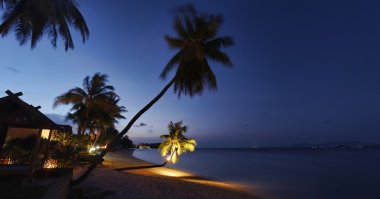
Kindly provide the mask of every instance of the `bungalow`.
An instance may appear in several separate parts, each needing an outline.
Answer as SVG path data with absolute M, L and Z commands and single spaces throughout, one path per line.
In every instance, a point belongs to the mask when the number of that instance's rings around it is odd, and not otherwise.
M 18 93 L 14 93 L 8 90 L 6 92 L 7 96 L 0 98 L 0 164 L 8 164 L 3 157 L 7 157 L 3 154 L 3 147 L 5 143 L 6 138 L 23 138 L 27 137 L 31 135 L 36 135 L 37 139 L 36 139 L 32 153 L 32 160 L 29 166 L 30 167 L 29 172 L 33 173 L 39 165 L 38 164 L 37 158 L 41 138 L 45 138 L 50 141 L 53 131 L 62 131 L 71 132 L 71 126 L 63 125 L 59 125 L 55 123 L 37 109 L 41 108 L 40 106 L 36 107 L 26 103 L 18 97 L 22 95 L 21 91 Z M 46 156 L 48 151 L 46 149 L 45 156 Z

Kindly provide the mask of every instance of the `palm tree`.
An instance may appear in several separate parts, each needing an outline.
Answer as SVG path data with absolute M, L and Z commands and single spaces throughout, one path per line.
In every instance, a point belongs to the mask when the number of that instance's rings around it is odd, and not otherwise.
M 126 134 L 136 121 L 162 97 L 173 84 L 174 86 L 174 91 L 178 96 L 185 95 L 193 96 L 197 94 L 200 95 L 206 86 L 210 90 L 217 90 L 217 84 L 216 78 L 209 64 L 209 60 L 220 63 L 225 66 L 232 66 L 229 56 L 220 49 L 228 47 L 233 45 L 233 39 L 228 36 L 219 37 L 218 32 L 223 22 L 221 15 L 199 14 L 192 5 L 183 6 L 174 21 L 174 28 L 177 35 L 173 36 L 165 35 L 165 39 L 170 47 L 179 50 L 168 63 L 161 74 L 161 77 L 165 79 L 172 70 L 176 69 L 175 75 L 157 96 L 152 100 L 135 115 L 126 126 L 111 143 L 109 147 L 103 151 L 89 167 L 87 171 L 82 176 L 71 182 L 72 186 L 77 185 L 87 178 L 90 174 L 102 160 L 106 153 Z
M 170 154 L 167 160 L 172 162 L 173 164 L 177 162 L 178 156 L 188 151 L 193 152 L 195 149 L 196 143 L 195 139 L 189 138 L 187 138 L 182 134 L 187 132 L 187 126 L 182 126 L 182 121 L 176 123 L 170 122 L 168 126 L 169 132 L 169 134 L 165 135 L 161 135 L 160 138 L 165 139 L 159 146 L 160 151 L 161 149 L 161 154 L 164 158 L 168 153 Z
M 24 45 L 30 38 L 31 42 L 31 48 L 34 48 L 41 37 L 46 33 L 50 39 L 52 46 L 57 47 L 57 40 L 59 36 L 64 40 L 65 50 L 72 49 L 74 48 L 74 44 L 71 35 L 69 26 L 72 26 L 79 31 L 82 37 L 82 43 L 89 38 L 89 30 L 85 20 L 77 6 L 76 0 L 0 0 L 0 8 L 4 9 L 4 20 L 0 27 L 0 32 L 1 36 L 5 36 L 12 28 L 15 33 L 15 35 L 21 45 Z
M 117 123 L 117 119 L 126 119 L 120 114 L 126 111 L 124 107 L 118 105 L 120 98 L 114 91 L 114 87 L 110 85 L 107 85 L 108 79 L 108 75 L 97 73 L 90 78 L 88 75 L 83 82 L 83 89 L 78 87 L 72 89 L 56 98 L 53 106 L 56 107 L 62 104 L 72 104 L 71 112 L 69 112 L 66 118 L 72 121 L 78 125 L 78 135 L 84 134 L 89 129 L 90 134 L 94 134 L 95 130 L 102 130 L 110 127 L 114 127 L 114 124 Z
M 125 117 L 121 115 L 122 112 L 126 112 L 126 110 L 124 106 L 119 106 L 118 104 L 120 100 L 119 96 L 113 95 L 107 100 L 103 100 L 97 103 L 101 103 L 100 108 L 97 109 L 94 113 L 93 119 L 90 124 L 90 128 L 94 129 L 101 131 L 105 131 L 105 129 L 112 128 L 110 129 L 115 129 L 115 124 L 119 123 L 118 122 L 118 119 L 125 119 Z

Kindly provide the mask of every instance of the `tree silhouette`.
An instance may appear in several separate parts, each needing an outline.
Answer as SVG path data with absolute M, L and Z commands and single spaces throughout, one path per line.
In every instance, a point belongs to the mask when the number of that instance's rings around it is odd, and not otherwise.
M 94 134 L 95 130 L 102 131 L 108 128 L 115 128 L 114 124 L 118 122 L 117 119 L 124 119 L 126 118 L 120 114 L 126 111 L 124 107 L 118 105 L 119 97 L 114 91 L 114 87 L 110 85 L 107 85 L 108 79 L 108 75 L 97 73 L 90 77 L 88 76 L 83 79 L 83 88 L 77 87 L 72 89 L 56 98 L 53 106 L 72 104 L 71 112 L 65 117 L 78 125 L 78 135 L 84 134 L 86 130 L 89 130 L 90 134 Z
M 165 35 L 165 39 L 170 47 L 178 51 L 168 63 L 161 74 L 161 77 L 165 79 L 170 71 L 176 69 L 174 76 L 159 94 L 137 113 L 130 121 L 127 125 L 111 143 L 109 147 L 103 151 L 101 153 L 88 168 L 84 174 L 75 180 L 71 182 L 72 186 L 79 184 L 89 176 L 89 175 L 103 159 L 103 158 L 112 146 L 116 144 L 129 130 L 137 120 L 163 96 L 172 85 L 174 85 L 174 91 L 178 96 L 185 95 L 193 96 L 202 94 L 205 88 L 212 90 L 217 90 L 217 84 L 216 78 L 209 64 L 209 60 L 220 63 L 225 66 L 232 66 L 229 56 L 220 49 L 228 47 L 233 45 L 233 39 L 228 36 L 218 36 L 218 32 L 223 22 L 222 15 L 212 15 L 204 13 L 198 13 L 192 5 L 187 5 L 179 8 L 179 13 L 174 20 L 174 29 L 177 36 L 171 36 Z
M 89 38 L 89 30 L 85 20 L 77 6 L 76 0 L 0 0 L 0 6 L 4 11 L 3 19 L 5 19 L 0 26 L 0 32 L 1 36 L 5 36 L 10 30 L 14 31 L 16 37 L 20 44 L 23 45 L 29 40 L 31 41 L 31 48 L 34 48 L 42 36 L 46 33 L 50 39 L 52 45 L 56 48 L 58 37 L 63 39 L 66 51 L 74 48 L 74 44 L 69 26 L 73 27 L 78 31 L 79 31 L 82 37 L 82 43 Z

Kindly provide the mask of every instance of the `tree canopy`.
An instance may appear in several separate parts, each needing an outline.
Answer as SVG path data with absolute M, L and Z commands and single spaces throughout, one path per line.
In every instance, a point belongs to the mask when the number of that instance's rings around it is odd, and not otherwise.
M 83 88 L 78 87 L 71 89 L 67 92 L 55 98 L 54 107 L 64 104 L 65 105 L 72 104 L 71 112 L 67 114 L 66 118 L 72 121 L 78 125 L 78 134 L 84 134 L 87 129 L 92 133 L 96 130 L 103 131 L 108 128 L 115 128 L 115 124 L 118 123 L 118 119 L 126 119 L 121 114 L 126 111 L 125 107 L 118 105 L 120 98 L 114 91 L 114 87 L 107 84 L 108 80 L 108 76 L 104 74 L 96 73 L 92 77 L 88 76 L 83 79 Z
M 89 36 L 89 29 L 85 20 L 78 8 L 77 0 L 0 0 L 0 9 L 3 9 L 3 16 L 4 20 L 0 26 L 0 32 L 1 36 L 5 36 L 9 31 L 13 31 L 20 45 L 25 45 L 30 39 L 31 43 L 31 48 L 34 48 L 43 35 L 47 34 L 53 47 L 57 46 L 58 37 L 62 38 L 65 46 L 65 50 L 74 49 L 74 43 L 71 34 L 70 26 L 72 27 L 80 33 L 82 38 L 82 42 L 85 42 Z
M 159 145 L 159 150 L 161 151 L 161 155 L 165 157 L 168 153 L 169 154 L 168 161 L 171 161 L 172 163 L 176 163 L 178 159 L 179 155 L 188 151 L 193 152 L 195 149 L 196 144 L 196 140 L 192 138 L 187 138 L 182 134 L 187 132 L 187 126 L 183 126 L 183 125 L 182 121 L 174 123 L 171 120 L 168 126 L 169 132 L 169 134 L 163 135 L 159 137 L 165 140 Z
M 161 74 L 161 78 L 166 78 L 169 72 L 176 69 L 174 81 L 174 91 L 178 93 L 178 97 L 182 94 L 192 96 L 196 94 L 200 95 L 204 91 L 205 87 L 211 90 L 217 90 L 217 82 L 216 77 L 209 64 L 209 60 L 220 63 L 225 66 L 231 67 L 232 63 L 227 53 L 224 52 L 220 49 L 231 46 L 234 44 L 232 37 L 226 36 L 217 36 L 223 21 L 222 15 L 217 15 L 201 13 L 197 12 L 192 5 L 181 6 L 179 10 L 179 15 L 175 17 L 173 26 L 176 34 L 175 36 L 165 35 L 165 39 L 171 49 L 177 49 L 177 52 L 168 62 Z

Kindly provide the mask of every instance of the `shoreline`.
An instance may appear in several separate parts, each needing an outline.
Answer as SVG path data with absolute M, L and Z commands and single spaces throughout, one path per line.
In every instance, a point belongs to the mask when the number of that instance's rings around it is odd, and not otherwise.
M 79 186 L 75 187 L 70 191 L 69 198 L 126 198 L 127 194 L 129 198 L 166 198 L 164 199 L 177 198 L 209 198 L 264 199 L 264 197 L 258 196 L 239 185 L 230 183 L 213 180 L 194 175 L 188 172 L 166 167 L 161 167 L 122 171 L 115 171 L 114 168 L 118 168 L 142 166 L 153 165 L 152 163 L 133 157 L 133 150 L 119 150 L 116 152 L 110 152 L 105 156 L 103 164 L 97 167 L 91 176 Z

